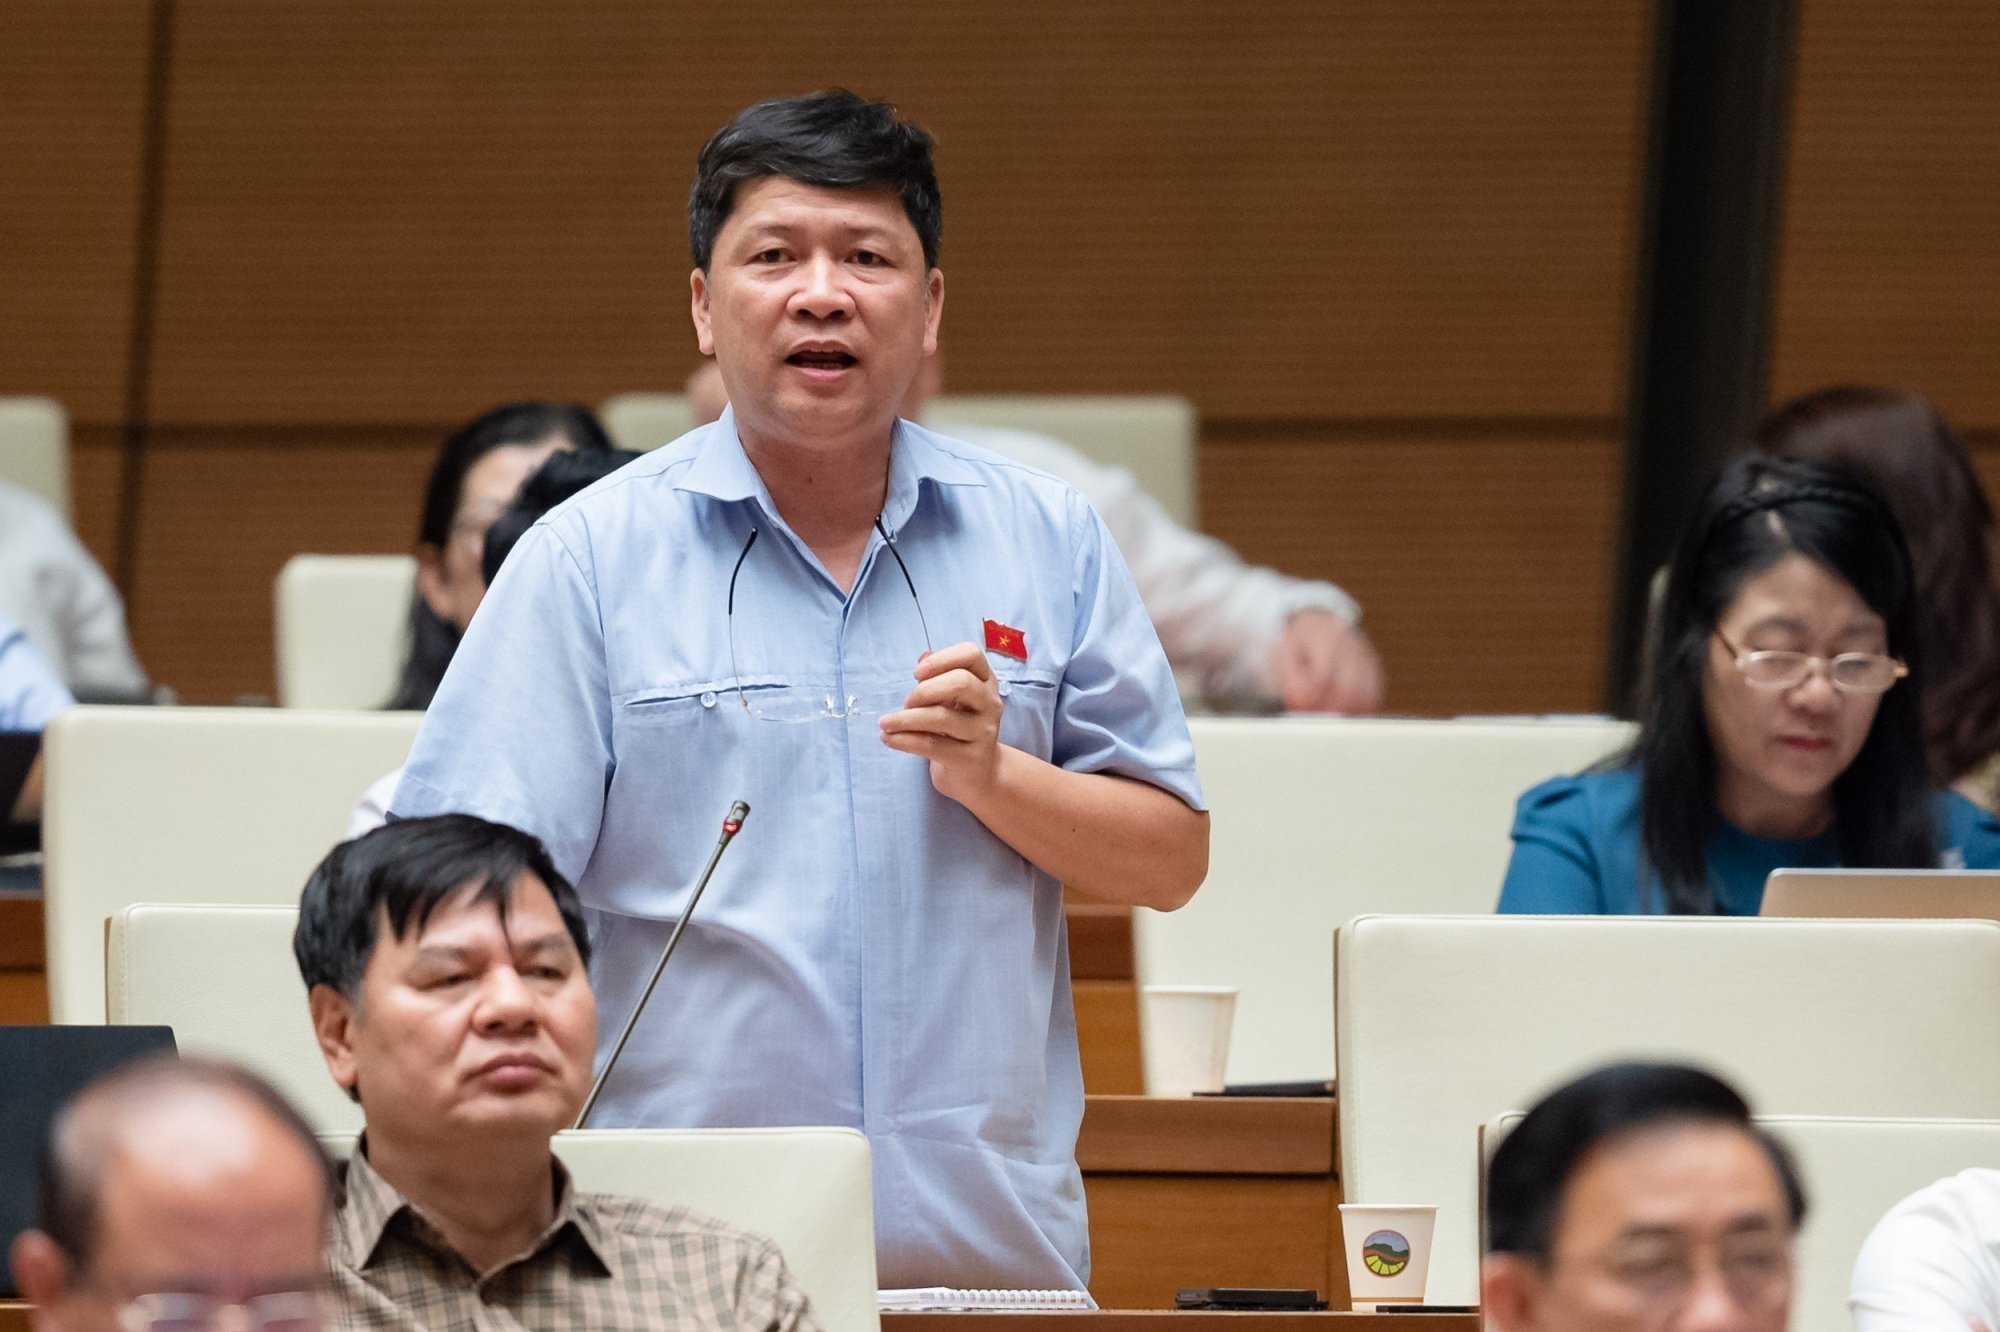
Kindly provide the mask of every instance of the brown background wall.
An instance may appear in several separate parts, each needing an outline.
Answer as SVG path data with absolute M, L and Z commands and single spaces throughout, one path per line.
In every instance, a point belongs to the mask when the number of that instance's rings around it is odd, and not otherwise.
M 0 390 L 54 393 L 76 418 L 79 527 L 108 564 L 133 541 L 132 620 L 152 671 L 196 702 L 271 691 L 270 580 L 291 552 L 405 549 L 429 452 L 449 425 L 501 399 L 675 386 L 692 363 L 681 203 L 698 144 L 754 97 L 838 83 L 897 99 L 941 139 L 952 387 L 964 391 L 1185 392 L 1202 409 L 1204 525 L 1257 559 L 1343 582 L 1367 603 L 1398 711 L 1583 709 L 1598 703 L 1651 8 L 1624 0 L 1358 0 L 1219 6 L 1184 0 L 913 5 L 708 9 L 630 2 L 576 9 L 509 0 L 321 4 L 178 0 L 171 43 L 145 445 L 129 477 L 116 442 L 128 416 L 149 17 L 143 0 L 12 0 L 0 13 L 0 141 L 10 185 L 0 216 Z M 1982 3 L 1898 5 L 1893 23 L 1861 0 L 1807 0 L 1776 362 L 1781 386 L 1866 374 L 1931 386 L 1971 423 L 2000 430 L 2000 304 L 1994 300 L 1997 15 Z M 116 495 L 137 483 L 137 524 L 121 534 Z

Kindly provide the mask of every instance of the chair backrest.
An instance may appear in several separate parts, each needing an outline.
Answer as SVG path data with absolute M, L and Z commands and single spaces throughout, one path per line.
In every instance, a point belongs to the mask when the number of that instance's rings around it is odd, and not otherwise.
M 1891 1207 L 1920 1189 L 1971 1166 L 2000 1166 L 2000 1120 L 1896 1118 L 1774 1115 L 1757 1119 L 1791 1149 L 1809 1198 L 1807 1219 L 1798 1239 L 1797 1266 L 1791 1325 L 1798 1328 L 1834 1329 L 1849 1326 L 1848 1295 L 1852 1270 L 1864 1240 Z M 1497 1145 L 1525 1115 L 1512 1110 L 1488 1123 L 1482 1140 L 1488 1164 Z
M 617 446 L 638 451 L 649 451 L 672 441 L 694 428 L 695 422 L 685 394 L 641 391 L 614 395 L 600 403 L 599 416 Z
M 1531 1104 L 1551 1087 L 1610 1059 L 1679 1058 L 1713 1068 L 1769 1113 L 1981 1118 L 2000 1110 L 2000 922 L 1732 920 L 1673 918 L 1363 916 L 1340 929 L 1336 945 L 1339 1166 L 1347 1202 L 1436 1203 L 1440 1208 L 1428 1299 L 1467 1303 L 1476 1292 L 1477 1127 L 1502 1111 Z
M 1175 396 L 1019 395 L 946 395 L 934 399 L 925 411 L 924 423 L 948 435 L 955 423 L 1025 430 L 1059 439 L 1095 461 L 1129 470 L 1143 489 L 1183 526 L 1196 526 L 1198 512 L 1196 479 L 1199 417 L 1191 401 Z
M 843 1127 L 562 1131 L 552 1146 L 582 1191 L 638 1197 L 662 1205 L 679 1204 L 774 1240 L 826 1332 L 879 1332 L 869 1146 L 862 1133 Z M 353 1149 L 353 1135 L 328 1133 L 321 1138 L 331 1153 L 345 1158 Z
M 313 1034 L 307 995 L 290 947 L 298 913 L 296 905 L 141 904 L 125 906 L 112 916 L 106 948 L 106 1014 L 111 1024 L 171 1026 L 180 1051 L 229 1059 L 254 1070 L 283 1092 L 318 1130 L 332 1132 L 357 1132 L 363 1123 L 359 1107 L 331 1080 Z
M 367 710 L 383 707 L 395 693 L 409 643 L 409 621 L 416 565 L 408 555 L 296 555 L 286 562 L 275 586 L 277 682 L 281 707 L 329 710 Z
M 61 404 L 49 398 L 25 396 L 0 397 L 0 481 L 43 497 L 66 521 L 72 517 L 67 418 Z
M 98 1022 L 104 1017 L 105 920 L 122 907 L 138 901 L 294 904 L 310 870 L 343 834 L 348 816 L 367 786 L 404 762 L 422 716 L 412 713 L 313 713 L 274 709 L 78 707 L 57 718 L 45 733 L 45 921 L 51 1016 L 56 1023 Z
M 1514 803 L 1529 786 L 1558 773 L 1578 771 L 1629 742 L 1633 730 L 1623 722 L 1574 720 L 1379 720 L 1194 718 L 1191 723 L 1200 775 L 1212 812 L 1209 874 L 1193 901 L 1175 913 L 1134 912 L 1137 975 L 1141 984 L 1226 984 L 1240 989 L 1227 1069 L 1230 1082 L 1323 1079 L 1333 1075 L 1332 936 L 1335 927 L 1364 912 L 1469 913 L 1493 909 L 1510 853 Z

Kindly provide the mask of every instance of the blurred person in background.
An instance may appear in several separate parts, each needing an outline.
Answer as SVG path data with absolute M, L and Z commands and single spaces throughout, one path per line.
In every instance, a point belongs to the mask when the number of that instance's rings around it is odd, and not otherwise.
M 525 532 L 550 509 L 642 455 L 635 452 L 610 446 L 557 450 L 547 456 L 526 480 L 484 533 L 479 568 L 482 592 L 496 577 L 504 559 Z M 351 840 L 383 824 L 402 774 L 400 766 L 372 784 L 352 813 L 345 836 Z
M 0 482 L 0 619 L 13 622 L 73 693 L 90 700 L 128 701 L 146 693 L 150 684 L 129 643 L 123 604 L 113 584 L 61 516 L 38 495 Z
M 1515 847 L 1498 904 L 1502 912 L 1606 914 L 1757 914 L 1768 874 L 1779 867 L 2000 867 L 2000 822 L 1961 796 L 1931 788 L 1921 722 L 1924 669 L 1909 555 L 1895 518 L 1877 495 L 1844 472 L 1819 464 L 1748 455 L 1730 464 L 1708 493 L 1668 568 L 1640 733 L 1630 752 L 1581 775 L 1554 778 L 1520 799 L 1513 831 Z
M 1989 810 L 2000 809 L 2000 590 L 1996 590 L 1993 510 L 1965 445 L 1927 398 L 1914 392 L 1874 386 L 1834 386 L 1803 395 L 1774 408 L 1757 429 L 1758 447 L 1775 456 L 1821 462 L 1845 468 L 1877 492 L 1896 515 L 1909 542 L 1916 590 L 1916 635 L 1925 665 L 1924 720 L 1933 780 L 1957 789 Z
M 1926 1186 L 1893 1206 L 1871 1232 L 1861 1248 L 1851 1277 L 1849 1303 L 1856 1332 L 1991 1332 L 2000 1327 L 2000 1168 L 1973 1167 Z
M 1331 583 L 1299 579 L 1246 563 L 1223 542 L 1182 527 L 1123 469 L 1099 464 L 1060 440 L 1024 430 L 953 423 L 948 435 L 1051 474 L 1079 491 L 1104 521 L 1127 562 L 1175 674 L 1190 695 L 1218 709 L 1279 706 L 1291 711 L 1366 715 L 1379 709 L 1384 687 L 1382 660 L 1359 624 L 1361 608 L 1346 592 Z M 697 425 L 716 420 L 728 403 L 716 363 L 707 360 L 687 379 L 686 397 Z M 942 388 L 942 352 L 928 356 L 899 410 L 904 418 L 919 422 Z
M 1487 1251 L 1481 1271 L 1481 1308 L 1494 1332 L 1784 1332 L 1794 1289 L 1794 1241 L 1807 1209 L 1804 1192 L 1788 1152 L 1753 1121 L 1747 1104 L 1732 1087 L 1700 1069 L 1670 1064 L 1627 1063 L 1596 1070 L 1546 1095 L 1506 1137 L 1492 1156 L 1485 1188 Z
M 0 733 L 37 734 L 59 713 L 74 704 L 74 698 L 22 629 L 0 616 Z M 37 752 L 18 792 L 12 793 L 11 811 L 0 801 L 0 816 L 24 823 L 39 821 L 42 803 L 42 758 Z
M 425 488 L 416 553 L 418 568 L 411 617 L 410 645 L 400 684 L 388 708 L 419 710 L 427 708 L 486 588 L 480 569 L 485 532 L 532 472 L 556 450 L 607 450 L 613 444 L 590 409 L 569 403 L 517 402 L 494 408 L 461 427 L 444 441 Z
M 332 1208 L 330 1167 L 312 1131 L 295 1109 L 264 1081 L 227 1063 L 162 1056 L 130 1063 L 93 1081 L 54 1118 L 44 1150 L 36 1226 L 14 1239 L 11 1266 L 37 1332 L 318 1332 L 327 1315 L 323 1248 Z

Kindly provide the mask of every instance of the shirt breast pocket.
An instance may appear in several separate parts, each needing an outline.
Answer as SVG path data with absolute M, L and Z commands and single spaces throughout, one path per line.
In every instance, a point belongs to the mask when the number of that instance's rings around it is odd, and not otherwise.
M 1000 742 L 1045 760 L 1052 758 L 1054 717 L 1061 678 L 1054 672 L 1010 664 L 995 670 L 1002 706 Z

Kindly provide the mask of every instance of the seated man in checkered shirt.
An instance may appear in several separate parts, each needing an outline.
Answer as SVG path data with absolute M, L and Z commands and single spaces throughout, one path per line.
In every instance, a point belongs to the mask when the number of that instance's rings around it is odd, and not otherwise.
M 574 891 L 533 836 L 463 814 L 395 822 L 331 852 L 304 889 L 294 947 L 309 992 L 315 1032 L 331 1074 L 365 1110 L 366 1132 L 347 1166 L 328 1249 L 336 1327 L 440 1331 L 490 1327 L 496 1313 L 510 1327 L 681 1332 L 819 1332 L 808 1303 L 771 1241 L 677 1207 L 578 1192 L 550 1148 L 553 1134 L 573 1121 L 590 1085 L 596 1025 L 595 1002 L 585 975 L 589 944 Z

